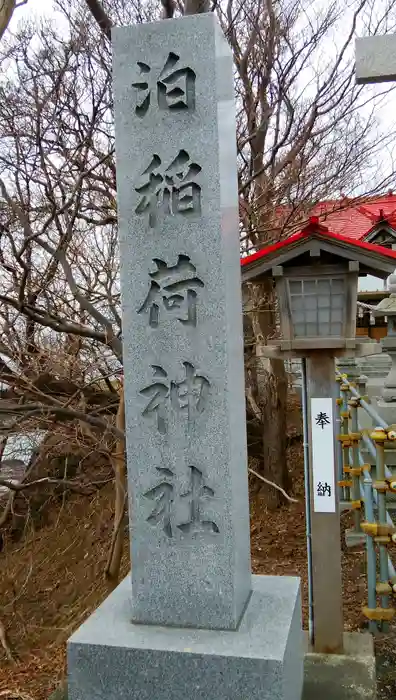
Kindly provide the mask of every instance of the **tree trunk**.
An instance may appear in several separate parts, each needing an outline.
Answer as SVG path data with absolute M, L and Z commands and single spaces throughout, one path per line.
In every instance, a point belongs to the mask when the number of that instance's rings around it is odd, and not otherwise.
M 115 445 L 115 449 L 112 456 L 113 467 L 115 476 L 115 509 L 112 539 L 105 572 L 105 576 L 111 588 L 115 588 L 119 581 L 123 549 L 124 537 L 124 532 L 125 510 L 127 491 L 126 463 L 125 454 L 125 439 L 118 439 Z M 116 427 L 125 432 L 125 412 L 124 389 L 123 385 L 120 392 L 119 405 L 116 420 Z
M 8 26 L 16 6 L 16 0 L 0 0 L 0 39 L 1 39 L 6 30 Z
M 288 492 L 290 491 L 290 480 L 286 458 L 286 435 L 287 429 L 286 418 L 287 396 L 287 382 L 284 364 L 281 360 L 269 360 L 265 358 L 260 358 L 258 374 L 259 379 L 258 388 L 258 394 L 262 412 L 262 426 L 263 436 L 262 440 L 263 450 L 263 476 L 277 484 Z M 276 489 L 266 488 L 265 502 L 271 509 L 275 509 L 286 501 L 280 492 Z
M 260 420 L 262 440 L 262 460 L 259 470 L 265 477 L 289 492 L 291 486 L 286 457 L 287 435 L 287 397 L 288 393 L 287 378 L 283 361 L 279 360 L 270 360 L 263 355 L 263 349 L 270 339 L 276 337 L 277 332 L 275 299 L 271 281 L 258 285 L 252 285 L 250 289 L 249 314 L 253 336 L 254 349 L 250 356 L 255 366 L 255 370 L 249 373 L 250 385 L 248 392 L 248 401 L 256 420 Z M 271 509 L 275 509 L 287 501 L 277 489 L 263 486 L 267 506 Z

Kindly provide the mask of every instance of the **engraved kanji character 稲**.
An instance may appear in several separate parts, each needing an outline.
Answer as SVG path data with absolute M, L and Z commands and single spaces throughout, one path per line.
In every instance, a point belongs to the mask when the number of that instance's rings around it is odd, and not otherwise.
M 167 312 L 175 316 L 184 325 L 196 326 L 197 319 L 196 306 L 197 294 L 196 289 L 204 286 L 203 282 L 196 275 L 196 268 L 191 262 L 189 256 L 179 254 L 177 264 L 169 267 L 165 262 L 159 259 L 153 260 L 157 267 L 156 271 L 149 274 L 151 281 L 150 289 L 144 302 L 138 311 L 139 314 L 149 311 L 149 323 L 152 328 L 157 328 L 159 324 L 160 305 Z
M 197 163 L 192 162 L 187 150 L 181 149 L 176 157 L 167 168 L 163 170 L 161 158 L 155 153 L 148 166 L 142 174 L 143 183 L 135 187 L 135 191 L 142 196 L 135 209 L 136 214 L 148 214 L 149 228 L 155 228 L 160 210 L 164 216 L 180 214 L 184 216 L 196 215 L 201 213 L 201 188 L 195 179 L 202 169 Z
M 148 213 L 148 220 L 150 228 L 154 228 L 157 221 L 157 213 L 158 207 L 162 205 L 166 209 L 170 212 L 169 194 L 166 201 L 164 184 L 164 177 L 160 172 L 156 172 L 161 165 L 161 158 L 156 154 L 154 154 L 148 166 L 142 173 L 142 177 L 146 180 L 141 186 L 135 187 L 135 191 L 142 196 L 135 209 L 136 214 Z
M 165 180 L 171 192 L 171 199 L 172 215 L 179 213 L 185 214 L 194 213 L 200 213 L 201 209 L 201 187 L 195 182 L 194 178 L 200 173 L 202 169 L 197 163 L 191 162 L 188 152 L 182 149 L 166 170 L 165 173 Z

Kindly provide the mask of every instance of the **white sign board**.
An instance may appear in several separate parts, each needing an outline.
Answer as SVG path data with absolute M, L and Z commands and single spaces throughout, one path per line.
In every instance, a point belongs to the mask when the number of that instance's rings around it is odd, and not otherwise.
M 312 471 L 313 475 L 312 484 L 314 504 L 314 511 L 332 513 L 336 512 L 335 489 L 335 457 L 333 423 L 333 402 L 331 398 L 311 398 L 311 425 L 312 447 Z

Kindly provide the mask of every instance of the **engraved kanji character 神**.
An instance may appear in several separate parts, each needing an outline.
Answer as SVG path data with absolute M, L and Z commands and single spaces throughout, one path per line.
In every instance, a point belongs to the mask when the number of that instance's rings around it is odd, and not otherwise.
M 185 375 L 184 379 L 179 382 L 171 381 L 170 392 L 171 403 L 176 412 L 181 412 L 185 414 L 189 422 L 193 420 L 198 413 L 202 413 L 205 407 L 209 392 L 210 385 L 208 380 L 203 376 L 198 374 L 192 364 L 188 362 L 184 362 Z
M 143 412 L 143 416 L 149 416 L 153 413 L 156 414 L 157 426 L 158 430 L 161 434 L 165 434 L 167 431 L 167 425 L 166 421 L 167 413 L 167 399 L 169 396 L 169 383 L 162 381 L 156 381 L 140 391 L 140 395 L 151 397 L 149 402 Z M 167 372 L 160 366 L 153 365 L 152 368 L 154 371 L 154 377 L 161 379 L 167 379 Z
M 161 367 L 157 365 L 152 366 L 156 380 L 151 384 L 141 390 L 139 394 L 151 398 L 141 415 L 149 418 L 155 414 L 158 432 L 166 435 L 168 427 L 168 411 L 171 406 L 176 412 L 186 417 L 189 423 L 205 410 L 210 388 L 210 384 L 207 378 L 197 373 L 194 365 L 188 362 L 183 362 L 185 377 L 180 381 L 169 381 L 167 372 Z

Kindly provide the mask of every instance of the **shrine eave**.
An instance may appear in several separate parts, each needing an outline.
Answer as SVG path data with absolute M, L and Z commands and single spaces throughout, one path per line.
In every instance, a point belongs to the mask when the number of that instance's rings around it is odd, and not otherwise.
M 242 280 L 247 281 L 269 274 L 273 266 L 281 264 L 303 253 L 305 249 L 309 249 L 311 243 L 344 258 L 357 261 L 362 264 L 362 274 L 370 274 L 384 279 L 393 272 L 396 266 L 396 251 L 374 244 L 364 242 L 331 232 L 324 226 L 320 224 L 318 217 L 311 217 L 308 224 L 301 231 L 290 236 L 283 240 L 268 246 L 248 256 L 241 258 Z

